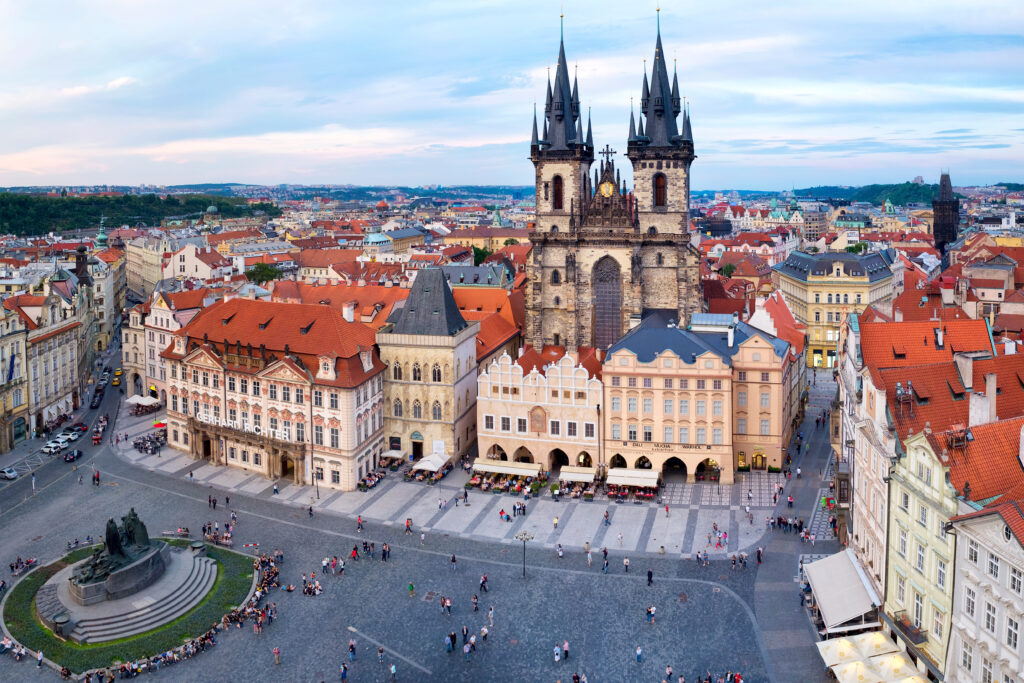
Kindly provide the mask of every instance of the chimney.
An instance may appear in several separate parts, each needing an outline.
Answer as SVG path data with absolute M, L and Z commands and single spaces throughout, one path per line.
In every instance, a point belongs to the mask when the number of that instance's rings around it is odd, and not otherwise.
M 997 413 L 997 375 L 994 373 L 989 373 L 985 375 L 985 392 L 987 400 L 989 412 L 988 417 L 988 422 L 994 422 L 998 420 Z
M 969 395 L 969 416 L 968 427 L 975 427 L 991 422 L 991 416 L 994 411 L 990 409 L 990 397 L 984 393 L 978 392 L 971 392 Z
M 943 341 L 944 333 L 942 328 L 936 328 L 935 330 L 937 343 L 936 344 L 937 348 L 944 349 Z
M 954 353 L 954 361 L 960 376 L 961 382 L 968 391 L 973 388 L 973 356 L 962 353 Z
M 1012 355 L 1016 354 L 1017 350 L 1017 346 L 1016 342 L 1010 339 L 1004 340 L 1004 355 Z
M 731 348 L 734 346 L 734 335 L 735 327 L 731 325 L 728 329 L 727 335 L 728 343 L 728 347 Z
M 342 309 L 343 318 L 348 322 L 354 322 L 354 311 L 356 302 L 352 301 L 343 304 Z
M 894 311 L 894 322 L 903 322 L 903 313 L 901 309 L 897 308 Z
M 518 351 L 518 355 L 517 357 L 521 358 L 523 355 L 525 351 L 525 347 L 520 347 Z

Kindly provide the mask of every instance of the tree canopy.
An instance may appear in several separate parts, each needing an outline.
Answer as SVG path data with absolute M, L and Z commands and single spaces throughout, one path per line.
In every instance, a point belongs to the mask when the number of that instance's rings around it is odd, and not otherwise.
M 250 269 L 245 272 L 246 278 L 251 282 L 261 285 L 267 282 L 278 279 L 282 276 L 282 271 L 278 268 L 262 262 L 256 264 Z

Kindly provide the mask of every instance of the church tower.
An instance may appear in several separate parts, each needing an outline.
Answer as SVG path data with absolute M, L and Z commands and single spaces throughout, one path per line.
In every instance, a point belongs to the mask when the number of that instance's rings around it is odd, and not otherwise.
M 634 168 L 635 192 L 628 190 L 613 159 L 616 152 L 607 145 L 599 152 L 604 158 L 594 165 L 595 149 L 589 120 L 584 134 L 576 81 L 570 84 L 563 42 L 560 46 L 554 85 L 548 84 L 543 129 L 540 134 L 535 111 L 531 141 L 531 159 L 535 165 L 536 217 L 528 275 L 526 342 L 539 351 L 545 345 L 563 346 L 572 354 L 582 346 L 605 350 L 649 313 L 656 310 L 683 325 L 702 305 L 699 277 L 699 254 L 689 230 L 689 169 L 694 157 L 688 114 L 680 106 L 678 82 L 669 82 L 658 28 L 652 86 L 645 75 L 641 116 L 638 128 L 631 114 L 627 154 Z M 681 112 L 684 116 L 681 131 L 676 121 Z
M 955 242 L 958 236 L 959 217 L 959 201 L 954 195 L 949 174 L 941 173 L 938 198 L 932 201 L 933 211 L 933 233 L 937 250 L 945 257 L 946 247 L 950 243 Z

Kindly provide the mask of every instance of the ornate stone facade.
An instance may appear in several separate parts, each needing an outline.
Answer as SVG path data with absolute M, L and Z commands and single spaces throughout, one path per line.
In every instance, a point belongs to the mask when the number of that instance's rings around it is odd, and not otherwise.
M 594 148 L 590 124 L 584 137 L 576 81 L 570 86 L 563 45 L 560 50 L 553 89 L 549 84 L 542 137 L 538 134 L 536 116 L 530 155 L 535 166 L 536 226 L 531 241 L 534 246 L 529 264 L 530 284 L 527 300 L 527 341 L 539 352 L 544 345 L 563 345 L 573 354 L 580 346 L 606 349 L 639 321 L 645 310 L 669 310 L 681 324 L 701 308 L 698 253 L 689 229 L 690 165 L 695 157 L 688 113 L 684 113 L 682 132 L 677 129 L 676 118 L 681 112 L 677 78 L 670 86 L 659 32 L 650 86 L 645 72 L 640 127 L 631 116 L 627 155 L 633 166 L 635 188 L 628 192 L 610 157 L 616 152 L 607 147 L 600 153 L 606 157 L 592 171 Z

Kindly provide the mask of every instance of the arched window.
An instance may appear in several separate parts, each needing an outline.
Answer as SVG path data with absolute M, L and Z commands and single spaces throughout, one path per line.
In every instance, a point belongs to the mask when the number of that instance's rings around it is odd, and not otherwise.
M 662 207 L 666 206 L 667 200 L 667 180 L 664 174 L 655 174 L 653 184 L 654 206 L 658 207 Z
M 843 302 L 844 304 L 848 304 L 849 302 L 849 295 L 847 294 L 843 294 Z
M 554 269 L 551 276 L 551 283 L 556 285 L 561 283 L 560 271 Z
M 827 296 L 827 301 L 828 303 L 832 303 L 832 295 L 830 292 Z
M 550 232 L 553 233 L 558 233 L 558 226 L 556 225 L 552 225 L 551 228 Z
M 553 210 L 563 210 L 563 180 L 561 176 L 556 175 L 553 179 L 553 189 L 552 206 Z
M 652 226 L 648 228 L 648 233 L 650 236 L 654 236 L 658 233 L 656 227 Z
M 435 401 L 432 406 L 432 419 L 435 421 L 440 421 L 442 418 L 442 411 L 440 403 Z
M 420 402 L 417 399 L 413 404 L 412 410 L 413 414 L 413 418 L 417 419 L 422 418 L 422 407 Z
M 664 261 L 663 254 L 659 252 L 659 253 L 656 254 L 656 262 L 658 266 L 660 266 L 664 265 Z
M 419 364 L 414 364 L 412 371 L 412 381 L 422 381 L 421 370 Z
M 397 417 L 401 417 L 403 414 L 402 402 L 398 399 L 395 399 L 393 406 L 393 416 Z
M 561 302 L 559 296 L 555 296 L 553 302 L 556 307 L 560 306 Z
M 402 372 L 401 365 L 396 362 L 392 369 L 393 377 L 394 380 L 402 380 Z
M 442 382 L 441 368 L 438 364 L 434 364 L 432 368 L 432 382 Z

